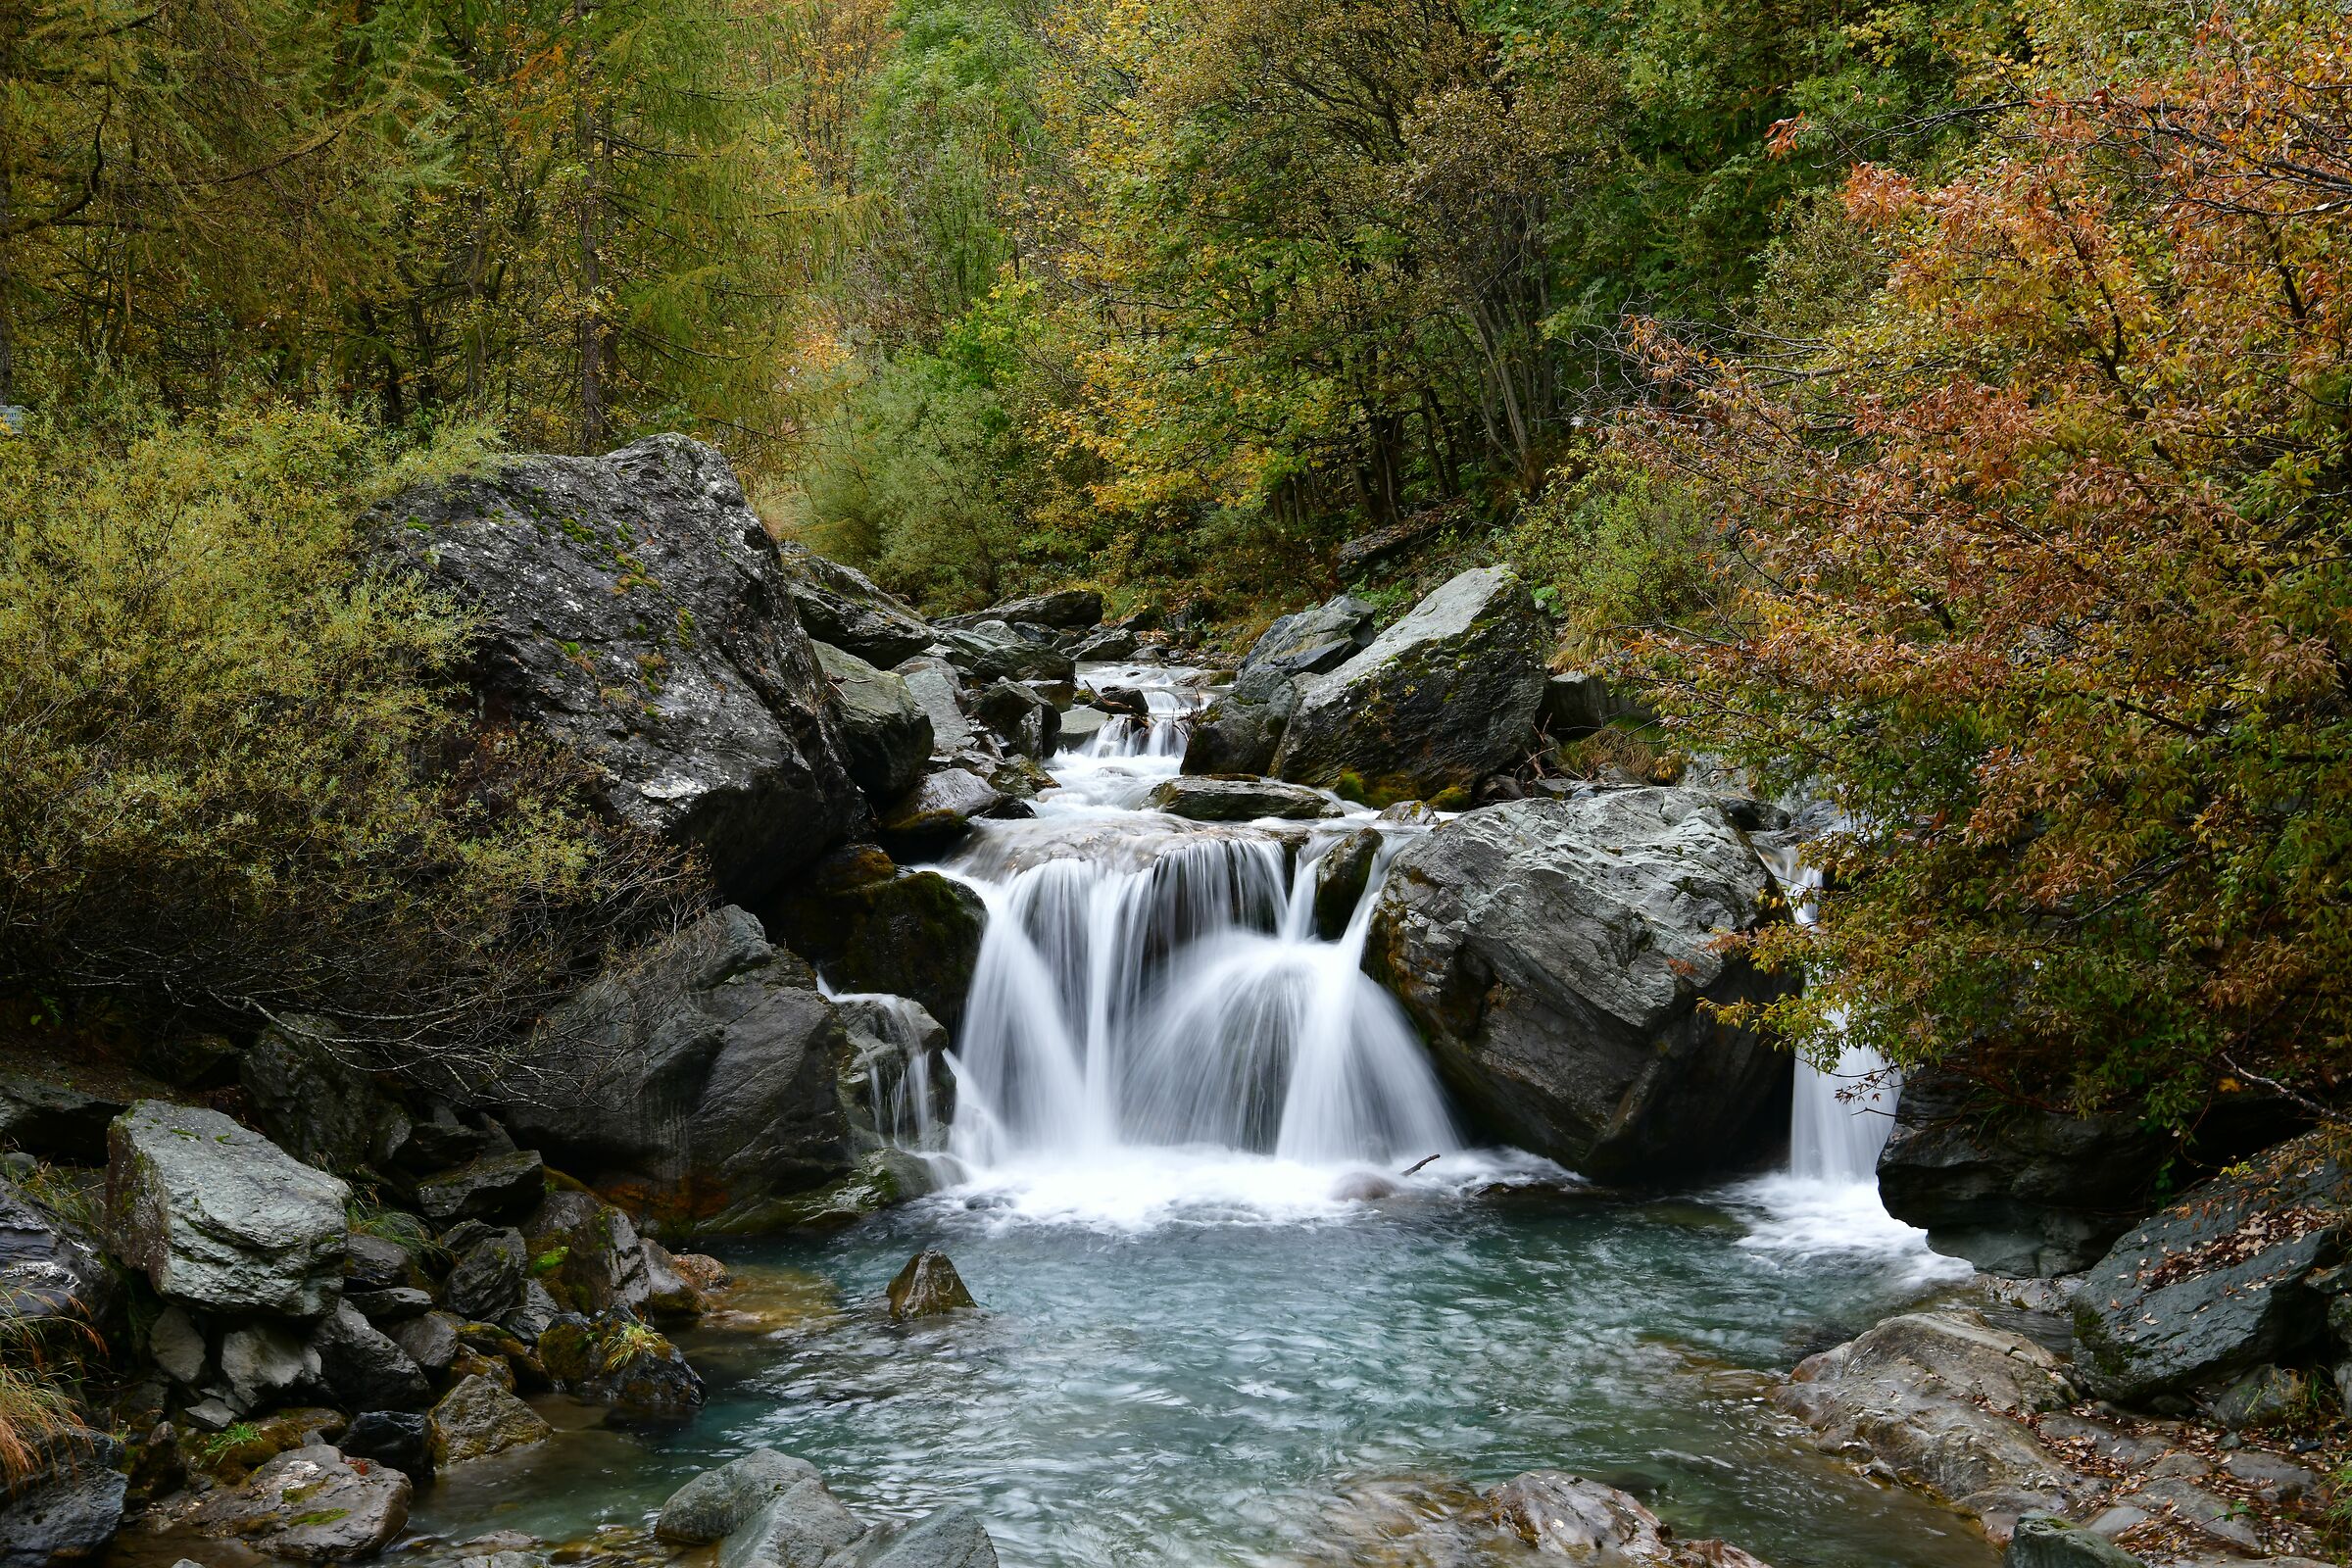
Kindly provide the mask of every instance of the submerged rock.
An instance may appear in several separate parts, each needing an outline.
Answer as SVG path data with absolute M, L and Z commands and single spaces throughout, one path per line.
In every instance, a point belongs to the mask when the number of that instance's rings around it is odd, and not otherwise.
M 363 1459 L 349 1458 L 331 1446 L 316 1445 L 288 1450 L 268 1461 L 242 1485 L 211 1494 L 189 1519 L 202 1535 L 237 1537 L 268 1556 L 306 1562 L 336 1562 L 371 1556 L 391 1542 L 407 1524 L 413 1483 L 403 1472 Z
M 976 1307 L 976 1303 L 949 1258 L 938 1250 L 926 1249 L 912 1258 L 890 1283 L 887 1292 L 890 1315 L 894 1321 L 904 1321 Z
M 852 778 L 873 803 L 892 801 L 913 785 L 931 753 L 934 741 L 932 718 L 903 675 L 872 665 L 857 656 L 819 642 L 814 645 L 821 671 L 829 685 L 843 758 Z
M 1173 778 L 1154 787 L 1145 803 L 1148 808 L 1194 820 L 1221 822 L 1250 821 L 1262 818 L 1306 819 L 1339 815 L 1342 809 L 1317 790 L 1254 777 L 1210 775 Z
M 1381 889 L 1369 939 L 1366 966 L 1389 986 L 1421 1028 L 1441 1074 L 1478 1114 L 1509 1141 L 1598 1179 L 1716 1170 L 1753 1156 L 1787 1129 L 1790 1058 L 1751 1031 L 1732 1027 L 1702 1004 L 1772 999 L 1789 983 L 1718 949 L 1717 937 L 1774 917 L 1767 905 L 1770 877 L 1711 797 L 1652 787 L 1563 801 L 1530 800 L 1469 811 L 1399 851 Z
M 986 923 L 986 907 L 969 886 L 933 870 L 902 870 L 880 850 L 867 846 L 837 853 L 816 868 L 803 884 L 771 906 L 768 922 L 797 953 L 812 960 L 842 989 L 910 997 L 952 1028 L 959 1018 L 977 962 Z
M 628 1188 L 646 1209 L 682 1208 L 716 1228 L 757 1226 L 785 1198 L 838 1179 L 851 1168 L 848 1128 L 833 1088 L 848 1047 L 838 1019 L 808 963 L 768 943 L 758 919 L 729 906 L 623 961 L 551 1014 L 522 1056 L 506 1113 L 514 1131 L 601 1189 Z
M 472 680 L 491 718 L 535 721 L 600 769 L 606 802 L 621 819 L 699 850 L 729 897 L 757 896 L 862 824 L 866 808 L 845 766 L 815 655 L 795 609 L 791 579 L 720 452 L 678 435 L 647 438 L 602 458 L 521 457 L 409 491 L 369 513 L 385 551 L 467 607 L 478 622 Z
M 1545 681 L 1544 621 L 1528 591 L 1507 568 L 1486 566 L 1454 577 L 1330 673 L 1308 678 L 1286 726 L 1273 770 L 1285 779 L 1335 788 L 1378 804 L 1400 798 L 1429 798 L 1450 789 L 1466 791 L 1487 775 L 1521 761 L 1530 747 Z
M 144 1100 L 120 1116 L 110 1129 L 107 1202 L 112 1250 L 125 1263 L 145 1273 L 160 1296 L 212 1309 L 269 1311 L 305 1319 L 320 1315 L 340 1294 L 348 1187 L 340 1180 L 293 1159 L 272 1143 L 214 1110 Z
M 2322 1341 L 2328 1303 L 2311 1281 L 2317 1270 L 2340 1261 L 2352 1184 L 2328 1154 L 2321 1133 L 2283 1144 L 2236 1172 L 2205 1182 L 2121 1239 L 2087 1276 L 2073 1304 L 2078 1362 L 2088 1385 L 2102 1396 L 2130 1402 L 2229 1383 L 2270 1361 L 2292 1361 Z

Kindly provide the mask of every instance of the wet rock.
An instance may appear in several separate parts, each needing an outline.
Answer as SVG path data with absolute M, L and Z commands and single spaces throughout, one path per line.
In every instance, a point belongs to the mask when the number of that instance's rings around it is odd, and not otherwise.
M 1278 618 L 1254 643 L 1241 664 L 1243 671 L 1270 665 L 1293 675 L 1321 674 L 1336 668 L 1373 642 L 1377 606 L 1350 595 L 1341 595 L 1313 608 Z
M 1074 679 L 1075 660 L 1058 649 L 1021 637 L 1002 621 L 985 621 L 967 628 L 943 630 L 936 646 L 939 655 L 970 680 L 982 683 L 1003 679 L 1018 682 L 1035 680 L 1063 681 Z
M 1004 794 L 990 782 L 964 767 L 943 768 L 924 777 L 911 791 L 883 810 L 878 827 L 885 844 L 900 858 L 914 858 L 942 852 L 966 835 L 973 819 L 999 813 L 1007 803 Z
M 2326 1301 L 2310 1284 L 2312 1275 L 2340 1256 L 2346 1182 L 2316 1134 L 2280 1146 L 2236 1173 L 2205 1182 L 2121 1239 L 2086 1278 L 2073 1305 L 2079 1364 L 2088 1385 L 2102 1396 L 2130 1403 L 2233 1380 L 2270 1361 L 2291 1361 L 2318 1345 L 2326 1330 Z
M 1661 1568 L 1765 1568 L 1756 1557 L 1714 1539 L 1677 1542 L 1656 1516 L 1626 1492 L 1552 1470 L 1526 1473 L 1486 1494 L 1486 1501 L 1496 1520 L 1541 1554 L 1578 1562 L 1657 1565 Z
M 489 716 L 535 721 L 597 767 L 609 807 L 624 820 L 699 850 L 728 897 L 756 896 L 863 824 L 865 808 L 840 755 L 823 682 L 790 592 L 794 581 L 745 499 L 727 460 L 714 449 L 674 434 L 648 438 L 601 458 L 524 457 L 409 491 L 368 514 L 384 551 L 472 611 L 478 626 L 471 680 Z
M 583 1191 L 561 1190 L 550 1193 L 527 1224 L 527 1250 L 533 1275 L 559 1308 L 594 1315 L 616 1307 L 633 1312 L 645 1306 L 650 1291 L 646 1250 L 629 1218 L 621 1210 Z
M 904 603 L 854 568 L 824 559 L 794 543 L 777 547 L 793 603 L 808 635 L 817 642 L 841 649 L 874 665 L 888 667 L 921 653 L 937 639 L 939 630 Z
M 2055 1357 L 2024 1337 L 1993 1327 L 1975 1312 L 1911 1313 L 1886 1320 L 1854 1341 L 1805 1360 L 1776 1401 L 1814 1429 L 1825 1451 L 1867 1452 L 1903 1479 L 1932 1490 L 1982 1518 L 1997 1544 L 2023 1515 L 2035 1510 L 2059 1511 L 2089 1494 L 2092 1486 L 2034 1435 L 2021 1418 L 2066 1406 L 2076 1394 Z
M 484 1156 L 461 1167 L 420 1180 L 414 1191 L 417 1206 L 427 1217 L 444 1226 L 463 1218 L 492 1222 L 512 1222 L 531 1212 L 545 1190 L 545 1167 L 540 1153 L 533 1149 Z
M 926 1008 L 908 999 L 890 996 L 842 998 L 839 1006 L 853 1046 L 853 1059 L 842 1080 L 843 1098 L 860 1147 L 869 1152 L 891 1149 L 915 1149 L 922 1130 L 912 1124 L 917 1098 L 927 1095 L 934 1117 L 928 1143 L 921 1144 L 920 1152 L 941 1152 L 954 1102 L 955 1082 L 946 1060 L 949 1032 Z
M 1064 589 L 1006 602 L 970 615 L 951 617 L 949 624 L 960 626 L 980 625 L 992 620 L 1012 624 L 1027 623 L 1053 630 L 1085 630 L 1101 623 L 1103 614 L 1102 594 L 1089 589 Z
M 626 1312 L 612 1310 L 592 1320 L 577 1314 L 561 1315 L 541 1337 L 537 1348 L 541 1363 L 558 1388 L 577 1398 L 610 1406 L 614 1416 L 625 1421 L 660 1423 L 687 1419 L 705 1402 L 703 1382 L 671 1341 Z
M 266 1028 L 239 1060 L 239 1083 L 258 1122 L 281 1147 L 301 1161 L 331 1171 L 354 1171 L 368 1163 L 377 1126 L 393 1104 L 367 1075 L 337 1059 L 327 1045 L 338 1032 L 330 1020 L 296 1015 Z
M 2139 1559 L 2092 1532 L 2047 1514 L 2031 1514 L 2020 1520 L 2003 1558 L 2003 1568 L 2144 1568 Z
M 894 1321 L 904 1321 L 976 1307 L 976 1303 L 949 1258 L 939 1250 L 928 1248 L 909 1260 L 888 1287 L 889 1313 Z
M 449 1312 L 430 1312 L 419 1317 L 399 1323 L 392 1328 L 387 1336 L 426 1373 L 439 1376 L 450 1370 L 460 1349 L 458 1331 L 461 1320 Z
M 424 1283 L 416 1246 L 370 1232 L 353 1231 L 347 1237 L 344 1269 L 346 1291 L 382 1291 L 421 1287 Z
M 842 989 L 911 997 L 952 1028 L 959 1020 L 977 962 L 986 923 L 986 907 L 971 887 L 932 870 L 904 871 L 883 852 L 870 846 L 831 856 L 800 887 L 771 906 L 767 922 L 795 952 L 808 958 Z
M 403 1113 L 385 1123 L 377 1141 L 377 1158 L 383 1163 L 413 1174 L 424 1174 L 462 1166 L 490 1155 L 514 1152 L 514 1143 L 495 1122 L 479 1116 L 473 1121 L 465 1120 L 448 1104 L 434 1102 L 422 1116 L 412 1120 Z
M 639 1212 L 691 1201 L 699 1219 L 715 1228 L 756 1226 L 772 1201 L 839 1178 L 851 1167 L 847 1125 L 833 1088 L 848 1046 L 837 1017 L 806 961 L 769 944 L 757 918 L 729 906 L 621 962 L 551 1014 L 526 1052 L 530 1077 L 518 1082 L 506 1115 L 516 1132 L 603 1191 L 625 1185 L 640 1195 Z
M 345 1299 L 371 1323 L 381 1324 L 401 1321 L 430 1310 L 434 1299 L 429 1293 L 421 1289 L 406 1287 L 380 1291 L 351 1291 L 347 1283 Z
M 174 1303 L 166 1305 L 149 1328 L 147 1342 L 149 1355 L 159 1370 L 184 1389 L 204 1385 L 211 1362 L 207 1338 L 182 1307 Z
M 933 749 L 932 719 L 903 675 L 873 665 L 852 654 L 819 642 L 814 647 L 821 670 L 832 689 L 832 703 L 844 760 L 853 779 L 873 803 L 893 801 L 913 785 Z
M 31 1202 L 14 1185 L 0 1180 L 0 1316 L 32 1318 L 69 1317 L 93 1325 L 104 1323 L 112 1313 L 117 1294 L 114 1277 L 102 1260 L 97 1245 L 70 1224 Z
M 520 1304 L 500 1320 L 503 1326 L 524 1343 L 533 1345 L 563 1310 L 537 1279 L 525 1280 Z
M 111 1128 L 107 1202 L 112 1250 L 167 1298 L 213 1309 L 272 1311 L 305 1318 L 319 1315 L 340 1293 L 348 1188 L 342 1181 L 293 1159 L 270 1141 L 212 1110 L 144 1100 L 118 1118 Z
M 855 1560 L 858 1568 L 998 1568 L 999 1558 L 979 1514 L 961 1505 L 940 1509 L 913 1524 L 876 1532 L 858 1545 Z
M 1272 771 L 1284 732 L 1303 691 L 1300 678 L 1278 664 L 1268 663 L 1245 671 L 1196 718 L 1191 727 L 1182 766 L 1185 775 L 1264 774 Z
M 421 1410 L 431 1403 L 431 1391 L 422 1369 L 394 1341 L 374 1328 L 346 1300 L 329 1312 L 313 1332 L 309 1345 L 327 1386 L 346 1406 L 354 1409 Z
M 971 701 L 971 715 L 991 730 L 1008 750 L 1039 760 L 1054 756 L 1060 746 L 1061 716 L 1053 703 L 1030 685 L 1002 679 L 992 682 Z
M 318 1378 L 323 1368 L 316 1351 L 288 1329 L 270 1322 L 255 1322 L 230 1331 L 221 1337 L 219 1361 L 230 1404 L 241 1412 L 260 1408 Z
M 1363 649 L 1329 673 L 1308 678 L 1286 726 L 1273 770 L 1285 779 L 1335 788 L 1378 804 L 1400 798 L 1430 798 L 1449 789 L 1467 790 L 1488 774 L 1520 762 L 1532 745 L 1534 722 L 1544 695 L 1544 624 L 1526 589 L 1507 568 L 1488 567 L 1462 573 L 1439 588 Z
M 520 1304 L 522 1285 L 532 1259 L 521 1235 L 511 1228 L 472 1244 L 458 1257 L 444 1289 L 444 1298 L 451 1309 L 465 1319 L 486 1321 L 501 1317 Z
M 1395 1182 L 1378 1172 L 1360 1171 L 1342 1176 L 1331 1189 L 1331 1199 L 1340 1201 L 1372 1201 L 1395 1196 L 1400 1190 Z
M 813 1468 L 796 1475 L 771 1494 L 740 1525 L 721 1538 L 717 1553 L 719 1568 L 816 1568 L 865 1535 L 865 1528 L 830 1492 Z
M 1421 1029 L 1440 1072 L 1465 1102 L 1508 1141 L 1599 1180 L 1663 1173 L 1679 1177 L 1750 1159 L 1787 1129 L 1789 1057 L 1752 1032 L 1733 1027 L 1703 1004 L 1772 999 L 1789 983 L 1718 949 L 1716 937 L 1779 917 L 1766 904 L 1771 882 L 1750 848 L 1707 796 L 1650 787 L 1563 801 L 1531 800 L 1469 811 L 1402 849 L 1392 862 L 1375 906 L 1365 966 L 1394 992 Z
M 665 1501 L 655 1527 L 661 1541 L 689 1545 L 709 1544 L 735 1533 L 753 1521 L 770 1502 L 799 1486 L 813 1482 L 821 1486 L 821 1475 L 809 1463 L 769 1448 L 756 1449 L 689 1481 Z
M 1929 1231 L 1931 1247 L 1995 1273 L 2033 1278 L 2071 1274 L 2089 1267 L 2148 1207 L 2155 1177 L 2169 1151 L 2166 1141 L 2132 1117 L 2076 1117 L 2006 1103 L 1980 1103 L 1958 1077 L 1930 1070 L 1908 1076 L 1880 1163 L 1880 1191 L 1890 1214 Z
M 74 1163 L 103 1161 L 106 1156 L 108 1130 L 113 1120 L 138 1099 L 168 1096 L 169 1088 L 142 1074 L 111 1066 L 101 1067 L 31 1055 L 0 1057 L 0 1146 Z
M 1081 662 L 1119 662 L 1132 658 L 1142 646 L 1141 640 L 1135 631 L 1122 627 L 1106 629 L 1079 640 L 1070 649 L 1073 659 Z
M 1226 822 L 1249 821 L 1262 818 L 1304 819 L 1338 815 L 1342 810 L 1317 790 L 1250 776 L 1179 776 L 1155 787 L 1145 803 L 1149 808 L 1195 820 Z
M 397 1536 L 407 1521 L 413 1487 L 407 1475 L 364 1459 L 350 1459 L 334 1447 L 319 1445 L 291 1449 L 270 1460 L 240 1486 L 212 1493 L 190 1517 L 191 1526 L 204 1535 L 239 1538 L 268 1556 L 302 1562 L 337 1562 L 372 1556 Z
M 436 1470 L 545 1442 L 553 1433 L 545 1421 L 514 1396 L 487 1378 L 478 1375 L 464 1378 L 431 1410 L 428 1423 L 428 1448 Z
M 24 1479 L 13 1484 L 0 1483 L 0 1568 L 56 1568 L 102 1559 L 121 1526 L 128 1481 L 117 1467 L 123 1460 L 122 1444 L 109 1435 L 75 1428 L 36 1442 Z
M 1382 836 L 1374 829 L 1360 828 L 1338 841 L 1316 860 L 1313 906 L 1317 935 L 1328 941 L 1337 940 L 1347 929 L 1367 887 L 1382 846 Z
M 1111 722 L 1112 715 L 1097 708 L 1078 705 L 1060 715 L 1060 745 L 1065 750 L 1080 751 L 1097 738 Z
M 365 1411 L 355 1416 L 336 1444 L 347 1458 L 364 1459 L 392 1468 L 417 1480 L 429 1476 L 432 1469 L 429 1441 L 429 1416 L 416 1410 Z
M 976 742 L 976 733 L 961 705 L 964 682 L 959 670 L 943 659 L 924 656 L 900 662 L 894 670 L 907 682 L 909 692 L 932 724 L 932 757 L 943 761 L 971 751 Z

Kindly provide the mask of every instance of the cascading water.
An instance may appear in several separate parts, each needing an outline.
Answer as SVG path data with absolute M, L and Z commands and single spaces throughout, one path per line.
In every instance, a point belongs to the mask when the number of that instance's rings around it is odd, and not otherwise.
M 1806 1058 L 1795 1063 L 1790 1131 L 1790 1175 L 1801 1180 L 1876 1186 L 1876 1162 L 1889 1135 L 1900 1085 L 1899 1075 L 1875 1049 L 1851 1043 L 1844 1046 L 1834 1068 L 1826 1071 Z M 1788 893 L 1792 916 L 1803 926 L 1816 923 L 1822 877 L 1819 868 L 1803 863 L 1799 845 L 1765 852 L 1764 858 Z

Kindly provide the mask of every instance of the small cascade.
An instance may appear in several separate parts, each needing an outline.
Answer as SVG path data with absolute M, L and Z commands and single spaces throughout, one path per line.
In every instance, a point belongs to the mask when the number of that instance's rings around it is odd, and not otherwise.
M 1181 760 L 1189 739 L 1191 718 L 1206 704 L 1207 694 L 1197 690 L 1181 689 L 1167 682 L 1165 675 L 1143 666 L 1108 666 L 1081 671 L 1082 682 L 1096 691 L 1123 689 L 1139 693 L 1145 701 L 1149 716 L 1140 718 L 1128 713 L 1115 713 L 1075 755 L 1093 759 L 1129 759 Z
M 1835 1068 L 1827 1071 L 1804 1058 L 1795 1063 L 1790 1131 L 1790 1175 L 1799 1179 L 1841 1185 L 1876 1184 L 1877 1159 L 1891 1131 L 1900 1076 L 1874 1049 L 1850 1043 L 1843 1048 Z M 1819 868 L 1803 863 L 1800 845 L 1758 852 L 1789 895 L 1791 913 L 1800 924 L 1811 925 L 1818 919 L 1818 893 L 1823 881 Z
M 847 1077 L 865 1112 L 862 1121 L 854 1118 L 853 1135 L 868 1149 L 904 1155 L 925 1174 L 925 1185 L 936 1189 L 960 1179 L 961 1167 L 948 1152 L 948 1124 L 943 1109 L 945 1033 L 919 1004 L 902 996 L 870 993 L 831 994 L 840 1012 L 855 1055 Z

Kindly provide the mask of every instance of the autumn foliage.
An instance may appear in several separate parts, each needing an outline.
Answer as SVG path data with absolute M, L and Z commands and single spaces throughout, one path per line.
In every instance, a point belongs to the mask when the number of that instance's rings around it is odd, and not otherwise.
M 2012 107 L 1957 175 L 1932 184 L 1868 165 L 1852 171 L 1841 197 L 1886 270 L 1871 304 L 1825 345 L 1730 364 L 1658 337 L 1653 406 L 1625 436 L 1626 457 L 1686 478 L 1716 518 L 1716 616 L 1642 630 L 1636 650 L 1679 724 L 1778 779 L 1828 788 L 1850 824 L 1818 848 L 1832 880 L 1817 940 L 1787 927 L 1758 940 L 1770 958 L 1808 966 L 1816 982 L 1778 1020 L 1821 1048 L 1841 1024 L 1902 1062 L 1948 1059 L 2011 1094 L 2048 1103 L 2140 1102 L 2180 1123 L 2248 1085 L 2323 1102 L 2340 1096 L 2352 1016 L 2352 710 L 2344 686 L 2352 651 L 2346 264 L 2352 233 L 2352 27 L 2339 20 L 2276 37 L 2215 22 L 2172 70 Z

